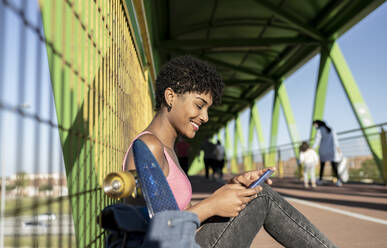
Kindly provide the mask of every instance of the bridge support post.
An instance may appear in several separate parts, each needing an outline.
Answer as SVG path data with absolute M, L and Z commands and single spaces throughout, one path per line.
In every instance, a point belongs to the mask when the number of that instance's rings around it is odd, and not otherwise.
M 246 161 L 245 152 L 246 151 L 245 146 L 245 142 L 240 119 L 239 113 L 237 117 L 235 120 L 234 142 L 234 153 L 237 171 L 238 174 L 240 171 L 239 169 L 237 156 L 238 152 L 238 139 L 240 143 L 241 153 L 243 157 L 243 163 L 245 172 L 247 169 Z
M 230 173 L 232 173 L 232 164 L 233 156 L 230 155 L 233 154 L 229 152 L 231 147 L 230 142 L 230 136 L 228 124 L 226 124 L 225 129 L 225 150 L 227 161 L 227 171 Z
M 299 153 L 298 149 L 296 142 L 300 140 L 293 113 L 285 86 L 282 82 L 278 90 L 278 94 L 281 104 L 285 117 L 287 125 L 290 138 L 293 145 L 293 146 L 294 153 L 297 159 L 299 157 Z
M 383 177 L 385 185 L 387 185 L 387 146 L 386 133 L 384 129 L 382 128 L 381 130 L 380 137 L 382 149 L 383 161 Z
M 355 81 L 343 55 L 337 43 L 334 43 L 330 51 L 330 56 L 333 62 L 334 66 L 342 84 L 354 113 L 359 124 L 361 128 L 364 128 L 368 126 L 372 126 L 374 124 L 371 115 L 358 87 Z M 382 154 L 381 143 L 378 135 L 374 135 L 379 132 L 376 127 L 372 128 L 362 129 L 363 134 L 366 140 L 379 169 L 381 177 L 383 177 Z
M 313 112 L 312 118 L 312 122 L 317 119 L 322 120 L 324 116 L 324 112 L 326 96 L 330 68 L 331 66 L 331 60 L 329 56 L 329 50 L 327 47 L 323 46 L 320 57 L 320 61 L 318 78 L 315 93 Z M 311 124 L 311 128 L 310 135 L 311 145 L 313 144 L 313 140 L 315 136 L 316 130 Z
M 247 163 L 248 170 L 252 170 L 255 169 L 254 166 L 254 162 L 253 155 L 252 146 L 254 135 L 254 120 L 252 115 L 253 115 L 253 105 L 250 109 L 249 125 L 248 144 L 247 148 L 248 164 Z
M 271 131 L 270 138 L 270 142 L 269 149 L 266 155 L 265 162 L 265 167 L 270 167 L 275 166 L 276 162 L 276 152 L 275 148 L 277 144 L 278 126 L 279 122 L 280 102 L 278 95 L 278 88 L 280 84 L 275 88 L 275 91 L 272 110 Z
M 260 149 L 264 148 L 263 147 L 264 141 L 263 133 L 259 116 L 257 104 L 258 103 L 254 103 L 251 108 L 250 111 L 249 133 L 249 142 L 248 147 L 251 166 L 250 164 L 250 169 L 257 169 L 257 168 L 253 166 L 254 162 L 253 160 L 252 145 L 253 140 L 254 136 L 254 129 L 255 129 L 257 136 L 258 144 Z M 262 156 L 262 163 L 264 159 Z

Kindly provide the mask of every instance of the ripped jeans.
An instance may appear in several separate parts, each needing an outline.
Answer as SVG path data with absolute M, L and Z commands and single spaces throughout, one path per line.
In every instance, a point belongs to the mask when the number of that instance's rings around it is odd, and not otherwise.
M 259 193 L 257 198 L 248 203 L 245 209 L 241 211 L 237 217 L 229 218 L 225 218 L 216 216 L 211 218 L 204 222 L 201 228 L 196 234 L 195 240 L 202 248 L 213 247 L 221 248 L 230 247 L 250 247 L 251 243 L 262 226 L 274 239 L 285 247 L 293 247 L 297 248 L 310 247 L 316 248 L 321 247 L 327 248 L 336 247 L 333 243 L 326 238 L 311 222 L 269 186 L 264 183 L 263 190 Z

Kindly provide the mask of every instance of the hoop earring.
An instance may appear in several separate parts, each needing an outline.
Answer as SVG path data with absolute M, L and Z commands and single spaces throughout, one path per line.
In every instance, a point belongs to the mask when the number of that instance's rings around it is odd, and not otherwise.
M 170 112 L 172 108 L 172 106 L 171 105 L 167 105 L 167 111 Z

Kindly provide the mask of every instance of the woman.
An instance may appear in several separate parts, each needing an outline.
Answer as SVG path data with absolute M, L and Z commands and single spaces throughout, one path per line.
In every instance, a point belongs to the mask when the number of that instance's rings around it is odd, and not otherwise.
M 326 123 L 320 120 L 313 120 L 313 124 L 317 131 L 313 148 L 316 149 L 319 147 L 320 165 L 320 170 L 319 183 L 321 183 L 323 176 L 325 164 L 328 160 L 331 164 L 334 173 L 337 178 L 336 186 L 342 186 L 342 181 L 338 173 L 338 163 L 340 160 L 340 150 L 338 146 L 338 142 L 336 134 L 331 128 L 326 125 Z
M 266 170 L 247 172 L 235 177 L 227 184 L 217 190 L 209 197 L 192 206 L 190 202 L 192 194 L 191 184 L 179 165 L 177 157 L 173 149 L 175 141 L 179 134 L 193 139 L 201 126 L 208 121 L 208 110 L 214 102 L 219 103 L 223 89 L 223 83 L 218 73 L 211 67 L 205 63 L 189 56 L 174 58 L 161 68 L 156 83 L 156 114 L 149 126 L 137 137 L 147 144 L 162 168 L 180 209 L 191 212 L 197 215 L 202 225 L 196 234 L 196 241 L 202 247 L 249 247 L 256 234 L 262 226 L 279 242 L 286 247 L 335 247 L 329 240 L 310 223 L 307 219 L 267 185 L 252 189 L 246 188 Z M 133 154 L 130 147 L 127 158 L 124 162 L 124 169 L 135 169 Z M 271 184 L 270 179 L 266 183 Z

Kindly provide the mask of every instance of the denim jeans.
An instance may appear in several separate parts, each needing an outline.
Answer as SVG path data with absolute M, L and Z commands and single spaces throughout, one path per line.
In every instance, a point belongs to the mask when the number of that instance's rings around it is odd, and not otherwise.
M 293 247 L 297 248 L 310 247 L 316 248 L 321 247 L 336 247 L 333 243 L 326 238 L 309 220 L 293 207 L 281 196 L 267 185 L 262 185 L 263 189 L 258 195 L 258 197 L 250 202 L 240 213 L 237 217 L 231 218 L 213 217 L 204 222 L 201 228 L 196 234 L 195 238 L 197 242 L 202 248 L 211 247 L 223 248 L 226 247 L 250 247 L 254 238 L 262 226 L 274 239 L 285 247 Z
M 196 214 L 186 211 L 168 211 L 160 212 L 155 215 L 152 219 L 149 224 L 148 230 L 143 244 L 141 247 L 146 248 L 166 248 L 173 247 L 196 248 L 200 248 L 195 241 L 195 232 L 199 225 L 199 220 Z

